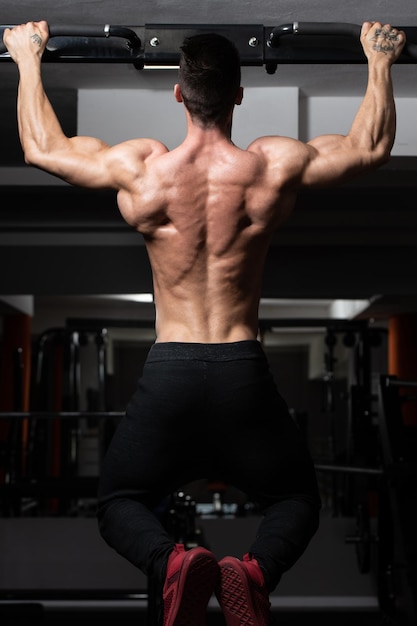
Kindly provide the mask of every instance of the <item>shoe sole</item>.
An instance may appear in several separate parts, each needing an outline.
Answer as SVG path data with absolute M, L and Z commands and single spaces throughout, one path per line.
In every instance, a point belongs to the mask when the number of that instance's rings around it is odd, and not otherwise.
M 196 548 L 188 552 L 184 559 L 179 573 L 177 598 L 168 621 L 163 626 L 204 626 L 206 623 L 206 614 L 208 602 L 213 593 L 219 577 L 219 567 L 214 555 L 208 552 L 198 552 Z
M 215 592 L 217 598 L 223 613 L 227 626 L 267 626 L 264 620 L 259 621 L 256 615 L 256 611 L 252 601 L 251 591 L 247 573 L 245 568 L 239 559 L 232 557 L 226 557 L 220 563 L 220 583 Z

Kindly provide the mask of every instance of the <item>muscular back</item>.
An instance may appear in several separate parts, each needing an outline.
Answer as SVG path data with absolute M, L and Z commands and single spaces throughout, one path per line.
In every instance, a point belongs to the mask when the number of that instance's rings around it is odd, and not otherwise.
M 288 175 L 276 167 L 272 170 L 263 154 L 255 149 L 243 151 L 224 139 L 216 142 L 185 142 L 173 151 L 160 150 L 145 161 L 144 171 L 129 194 L 119 193 L 119 204 L 122 216 L 144 236 L 153 272 L 156 312 L 157 341 L 179 341 L 213 343 L 256 338 L 258 328 L 258 308 L 265 256 L 274 230 L 290 211 L 294 200 L 294 193 L 285 189 Z

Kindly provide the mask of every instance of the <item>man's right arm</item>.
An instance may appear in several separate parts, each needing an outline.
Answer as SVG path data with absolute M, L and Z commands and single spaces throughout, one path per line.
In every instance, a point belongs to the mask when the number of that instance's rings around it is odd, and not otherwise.
M 364 22 L 361 32 L 361 42 L 368 61 L 368 83 L 365 95 L 347 135 L 324 135 L 307 142 L 308 155 L 301 182 L 303 186 L 325 186 L 343 183 L 353 177 L 380 166 L 389 159 L 396 133 L 396 113 L 391 74 L 391 67 L 401 54 L 405 41 L 405 34 L 379 22 Z
M 76 136 L 70 137 L 66 136 L 44 89 L 41 73 L 41 61 L 49 36 L 49 29 L 46 21 L 39 22 L 29 22 L 4 31 L 3 40 L 18 68 L 19 74 L 19 84 L 17 108 L 19 135 L 26 163 L 58 177 L 74 185 L 93 188 L 108 188 L 130 190 L 133 182 L 137 181 L 144 169 L 145 159 L 166 151 L 160 142 L 143 139 L 126 141 L 112 147 L 98 138 Z
M 76 179 L 89 169 L 84 161 L 84 169 L 79 163 L 75 141 L 64 134 L 58 119 L 44 90 L 41 74 L 41 61 L 49 36 L 49 30 L 46 21 L 30 22 L 4 31 L 3 40 L 18 68 L 19 74 L 19 83 L 17 103 L 17 113 L 19 136 L 26 163 L 35 166 L 72 182 L 71 178 Z M 101 142 L 91 138 L 83 141 L 85 151 L 93 156 L 106 146 Z

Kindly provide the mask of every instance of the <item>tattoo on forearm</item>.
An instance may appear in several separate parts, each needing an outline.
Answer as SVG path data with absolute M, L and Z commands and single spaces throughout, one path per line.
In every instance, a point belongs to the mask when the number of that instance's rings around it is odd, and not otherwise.
M 398 34 L 394 29 L 389 31 L 384 29 L 377 29 L 373 38 L 373 41 L 375 41 L 374 50 L 386 54 L 389 52 L 394 50 L 394 42 L 399 41 Z
M 42 43 L 42 38 L 36 33 L 31 36 L 31 40 L 40 47 Z

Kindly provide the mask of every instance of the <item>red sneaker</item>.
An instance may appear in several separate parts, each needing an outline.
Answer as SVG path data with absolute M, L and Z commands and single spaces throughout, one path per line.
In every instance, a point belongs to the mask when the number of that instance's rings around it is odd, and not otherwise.
M 219 563 L 220 569 L 220 583 L 216 589 L 216 595 L 223 612 L 227 626 L 268 626 L 270 615 L 270 606 L 269 595 L 264 580 L 263 574 L 256 559 L 244 554 L 243 561 L 231 556 L 223 558 Z
M 210 598 L 218 581 L 219 567 L 215 556 L 209 551 L 202 547 L 197 547 L 186 551 L 181 543 L 176 545 L 168 560 L 166 577 L 163 589 L 163 607 L 164 613 L 163 626 L 204 626 L 206 622 L 206 610 Z

